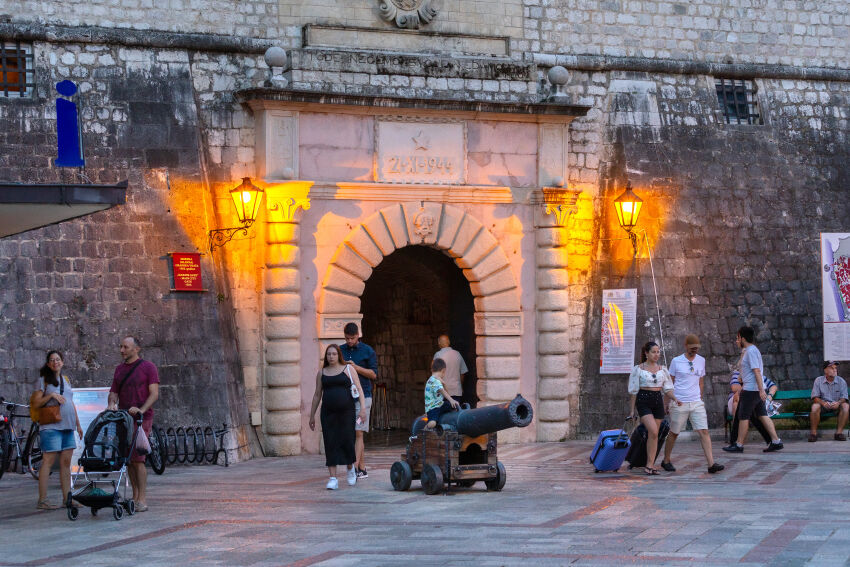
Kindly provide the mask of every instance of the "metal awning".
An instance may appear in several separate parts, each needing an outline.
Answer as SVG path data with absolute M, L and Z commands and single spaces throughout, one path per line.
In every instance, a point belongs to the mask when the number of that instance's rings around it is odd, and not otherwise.
M 0 183 L 0 237 L 8 236 L 104 210 L 126 202 L 126 191 L 129 183 L 126 180 L 114 185 L 82 184 L 44 184 Z

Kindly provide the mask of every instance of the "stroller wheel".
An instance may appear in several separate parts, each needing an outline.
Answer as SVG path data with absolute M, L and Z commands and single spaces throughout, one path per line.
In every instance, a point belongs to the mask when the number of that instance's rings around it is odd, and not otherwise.
M 136 513 L 136 509 L 135 502 L 133 499 L 129 499 L 124 503 L 124 507 L 129 515 L 131 516 L 135 514 Z
M 79 509 L 76 507 L 69 507 L 67 513 L 69 520 L 74 521 L 76 520 L 79 514 Z
M 97 516 L 98 510 L 98 509 L 92 507 L 90 510 L 92 516 Z
M 115 505 L 114 507 L 113 505 L 113 516 L 116 521 L 122 519 L 124 512 L 124 511 L 123 507 L 119 505 Z

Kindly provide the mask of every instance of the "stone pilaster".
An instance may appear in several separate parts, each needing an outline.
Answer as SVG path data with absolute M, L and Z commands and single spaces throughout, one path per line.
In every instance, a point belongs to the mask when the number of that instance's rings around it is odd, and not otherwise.
M 537 291 L 538 365 L 538 405 L 537 412 L 539 441 L 557 441 L 571 435 L 570 414 L 578 408 L 572 407 L 578 400 L 578 378 L 570 376 L 569 357 L 569 328 L 568 255 L 567 250 L 568 230 L 566 226 L 569 217 L 574 210 L 577 192 L 554 188 L 544 188 L 547 203 L 539 208 L 534 215 L 539 219 L 536 230 Z
M 265 340 L 264 359 L 263 424 L 266 454 L 279 456 L 301 453 L 301 392 L 300 335 L 301 321 L 299 226 L 296 213 L 299 208 L 309 209 L 309 200 L 302 196 L 292 196 L 292 188 L 299 186 L 298 181 L 267 188 L 267 218 L 264 296 L 264 336 Z

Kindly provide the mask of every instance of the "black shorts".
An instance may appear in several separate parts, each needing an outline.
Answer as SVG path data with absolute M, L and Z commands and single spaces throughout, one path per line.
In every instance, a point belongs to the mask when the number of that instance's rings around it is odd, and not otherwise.
M 436 408 L 427 411 L 426 415 L 429 421 L 437 421 L 438 423 L 440 417 L 445 413 L 447 413 L 453 409 L 451 404 L 448 400 L 444 400 L 443 404 Z
M 748 420 L 752 417 L 766 417 L 767 415 L 765 404 L 761 399 L 758 391 L 750 391 L 742 390 L 740 393 L 738 407 L 738 417 L 740 421 Z
M 655 419 L 663 419 L 665 415 L 665 411 L 663 401 L 663 395 L 661 391 L 655 391 L 640 389 L 637 394 L 635 406 L 639 416 L 642 417 L 646 415 L 652 414 Z

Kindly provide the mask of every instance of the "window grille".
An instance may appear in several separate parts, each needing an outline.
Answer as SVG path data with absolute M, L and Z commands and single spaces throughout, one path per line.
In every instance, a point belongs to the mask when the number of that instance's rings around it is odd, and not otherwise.
M 718 102 L 726 124 L 741 124 L 762 125 L 763 121 L 760 115 L 756 95 L 756 89 L 752 81 L 719 78 L 715 80 Z
M 34 60 L 31 46 L 23 46 L 18 42 L 0 42 L 0 97 L 31 97 L 34 91 Z

